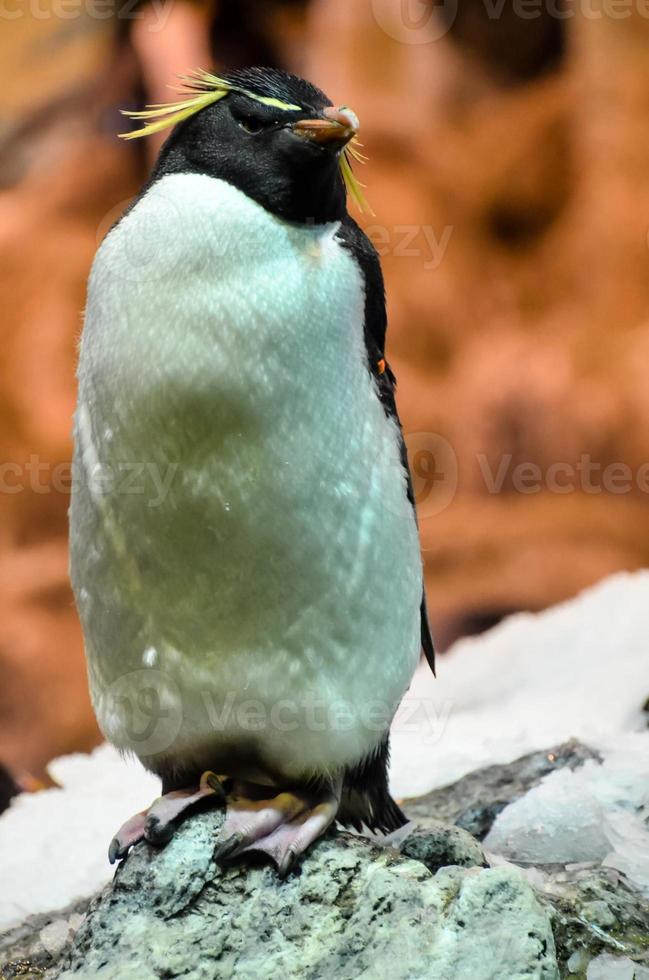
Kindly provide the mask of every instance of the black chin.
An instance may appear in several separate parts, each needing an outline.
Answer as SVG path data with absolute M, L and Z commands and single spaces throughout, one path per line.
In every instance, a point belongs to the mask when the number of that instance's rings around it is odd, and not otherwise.
M 292 179 L 283 191 L 277 187 L 277 193 L 266 203 L 259 198 L 259 201 L 279 216 L 291 221 L 308 224 L 320 224 L 343 219 L 346 213 L 346 192 L 339 165 L 339 151 L 332 146 L 324 147 L 313 145 L 304 146 L 300 145 L 295 149 L 299 159 L 292 168 Z M 304 143 L 303 137 L 292 137 L 300 143 Z

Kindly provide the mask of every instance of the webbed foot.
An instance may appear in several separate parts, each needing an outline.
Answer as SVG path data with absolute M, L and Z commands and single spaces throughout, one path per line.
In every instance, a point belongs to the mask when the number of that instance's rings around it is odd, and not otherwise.
M 176 828 L 176 821 L 187 809 L 201 800 L 215 796 L 214 802 L 224 806 L 226 802 L 226 794 L 220 779 L 214 772 L 207 771 L 202 775 L 198 789 L 174 790 L 156 799 L 148 809 L 137 814 L 125 822 L 110 843 L 108 854 L 111 865 L 125 856 L 130 847 L 145 838 L 149 843 L 161 846 L 170 840 Z
M 273 860 L 281 877 L 285 877 L 294 866 L 297 860 L 317 838 L 324 834 L 335 818 L 340 804 L 340 784 L 331 785 L 319 791 L 307 789 L 291 789 L 269 799 L 268 788 L 246 783 L 236 783 L 228 799 L 226 818 L 218 838 L 215 857 L 218 862 L 228 861 L 250 852 L 263 852 Z

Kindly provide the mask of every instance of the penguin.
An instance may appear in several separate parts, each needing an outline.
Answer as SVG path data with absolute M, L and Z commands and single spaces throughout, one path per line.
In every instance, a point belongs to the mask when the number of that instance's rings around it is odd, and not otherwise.
M 209 803 L 226 807 L 214 854 L 221 863 L 255 851 L 270 856 L 282 877 L 334 822 L 389 834 L 407 821 L 388 789 L 389 727 L 423 652 L 435 669 L 412 484 L 395 398 L 395 378 L 385 357 L 386 311 L 383 279 L 377 251 L 347 210 L 347 195 L 366 206 L 351 164 L 361 159 L 353 110 L 336 106 L 312 83 L 277 69 L 249 68 L 218 76 L 200 70 L 187 77 L 181 100 L 131 115 L 145 124 L 126 139 L 172 127 L 147 184 L 102 242 L 91 269 L 79 355 L 70 526 L 70 573 L 84 636 L 91 698 L 101 731 L 121 752 L 135 754 L 162 782 L 161 796 L 145 811 L 128 819 L 109 845 L 110 862 L 123 858 L 139 839 L 163 845 L 187 813 Z

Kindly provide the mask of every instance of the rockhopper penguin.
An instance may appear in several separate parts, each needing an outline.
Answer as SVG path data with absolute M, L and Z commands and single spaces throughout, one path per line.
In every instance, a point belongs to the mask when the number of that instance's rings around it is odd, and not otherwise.
M 92 269 L 79 359 L 73 490 L 70 513 L 71 575 L 83 627 L 93 703 L 103 734 L 122 751 L 135 753 L 162 781 L 162 797 L 123 826 L 109 847 L 112 861 L 143 837 L 160 844 L 170 837 L 181 813 L 208 797 L 228 808 L 215 854 L 222 861 L 252 850 L 268 853 L 282 874 L 333 821 L 390 832 L 406 821 L 387 788 L 388 730 L 422 650 L 433 664 L 412 488 L 394 397 L 395 379 L 385 360 L 386 305 L 379 259 L 371 243 L 347 212 L 346 191 L 364 203 L 349 160 L 359 158 L 356 117 L 306 81 L 276 70 L 248 69 L 217 77 L 201 70 L 187 79 L 183 100 L 136 114 L 146 125 L 128 137 L 174 125 L 146 187 L 101 244 Z

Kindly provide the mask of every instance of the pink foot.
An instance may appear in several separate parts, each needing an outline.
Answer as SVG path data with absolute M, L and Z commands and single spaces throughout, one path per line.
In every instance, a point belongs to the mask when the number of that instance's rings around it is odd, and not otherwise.
M 338 785 L 319 792 L 301 791 L 284 792 L 271 799 L 258 799 L 260 788 L 245 784 L 237 784 L 228 804 L 226 819 L 218 838 L 215 857 L 218 862 L 234 859 L 244 853 L 259 852 L 267 854 L 276 865 L 281 877 L 285 877 L 297 860 L 317 838 L 324 834 L 335 818 L 340 804 L 340 789 Z
M 125 822 L 112 840 L 109 849 L 108 856 L 111 864 L 125 856 L 131 846 L 145 838 L 152 844 L 161 845 L 169 841 L 175 829 L 175 821 L 186 809 L 204 798 L 214 796 L 225 805 L 225 793 L 218 777 L 213 773 L 208 771 L 202 775 L 198 789 L 174 790 L 155 800 L 149 809 L 135 815 Z

